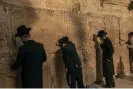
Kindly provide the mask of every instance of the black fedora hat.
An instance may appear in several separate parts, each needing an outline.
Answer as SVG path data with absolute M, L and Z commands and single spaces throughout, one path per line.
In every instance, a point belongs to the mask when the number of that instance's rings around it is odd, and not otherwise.
M 128 33 L 128 36 L 133 36 L 133 32 L 129 32 L 131 33 Z
M 101 37 L 108 35 L 107 34 L 107 32 L 103 31 L 105 30 L 102 30 L 98 31 L 98 35 L 96 36 Z
M 67 43 L 70 42 L 68 37 L 66 36 L 65 35 L 62 39 L 63 43 Z
M 24 25 L 22 25 L 17 28 L 17 32 L 15 36 L 17 37 L 21 36 L 25 34 L 28 34 L 31 29 L 32 28 L 26 28 L 26 26 Z

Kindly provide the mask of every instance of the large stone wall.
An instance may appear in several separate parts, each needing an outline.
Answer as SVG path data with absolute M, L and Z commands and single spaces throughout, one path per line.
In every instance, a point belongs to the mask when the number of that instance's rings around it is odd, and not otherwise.
M 105 29 L 108 33 L 108 35 L 113 42 L 115 50 L 114 60 L 115 68 L 116 73 L 117 71 L 117 65 L 121 56 L 122 56 L 124 64 L 126 74 L 129 74 L 129 63 L 128 50 L 124 42 L 119 39 L 127 40 L 127 34 L 131 31 L 133 27 L 132 22 L 133 22 L 132 13 L 128 11 L 127 7 L 130 2 L 129 0 L 55 0 L 4 0 L 0 2 L 0 14 L 1 12 L 0 19 L 0 59 L 0 87 L 15 87 L 16 72 L 10 70 L 10 65 L 15 59 L 17 52 L 17 48 L 22 44 L 19 39 L 14 37 L 15 32 L 17 27 L 22 24 L 32 27 L 31 36 L 37 41 L 43 43 L 47 52 L 48 58 L 47 62 L 43 65 L 44 72 L 43 70 L 44 76 L 44 87 L 68 87 L 66 82 L 65 75 L 64 64 L 62 60 L 62 55 L 59 49 L 56 45 L 57 40 L 64 35 L 68 35 L 73 42 L 75 43 L 82 61 L 83 72 L 84 76 L 84 82 L 86 86 L 94 82 L 96 78 L 95 77 L 96 73 L 95 72 L 95 68 L 96 64 L 95 59 L 95 51 L 94 44 L 92 40 L 92 36 L 100 29 Z M 17 73 L 17 85 L 18 85 L 20 80 L 18 78 L 20 78 L 19 73 Z

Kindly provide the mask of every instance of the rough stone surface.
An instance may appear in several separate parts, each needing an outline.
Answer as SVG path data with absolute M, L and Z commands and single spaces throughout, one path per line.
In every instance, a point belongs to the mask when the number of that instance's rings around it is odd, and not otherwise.
M 73 42 L 75 43 L 82 61 L 84 80 L 85 85 L 90 85 L 95 81 L 96 77 L 96 72 L 95 65 L 96 67 L 95 56 L 95 51 L 94 44 L 92 40 L 92 36 L 97 33 L 97 31 L 101 29 L 105 29 L 108 33 L 108 35 L 112 41 L 115 49 L 114 60 L 115 67 L 115 71 L 117 71 L 117 65 L 121 55 L 124 63 L 125 71 L 126 74 L 129 74 L 129 63 L 128 50 L 124 42 L 119 39 L 121 39 L 126 41 L 127 39 L 128 32 L 132 31 L 133 25 L 132 26 L 133 20 L 133 12 L 131 11 L 129 12 L 127 8 L 131 0 L 55 0 L 0 0 L 0 14 L 1 12 L 0 19 L 0 87 L 16 87 L 15 82 L 17 77 L 17 84 L 18 86 L 20 82 L 20 75 L 16 75 L 16 73 L 10 70 L 10 65 L 15 60 L 17 52 L 17 48 L 22 44 L 20 39 L 14 37 L 15 32 L 17 27 L 22 24 L 32 27 L 31 36 L 37 41 L 43 43 L 46 49 L 48 57 L 48 61 L 44 64 L 43 68 L 44 78 L 44 87 L 56 87 L 54 88 L 63 87 L 68 87 L 66 82 L 65 75 L 64 64 L 62 60 L 62 55 L 59 49 L 56 45 L 58 39 L 64 35 L 68 35 Z

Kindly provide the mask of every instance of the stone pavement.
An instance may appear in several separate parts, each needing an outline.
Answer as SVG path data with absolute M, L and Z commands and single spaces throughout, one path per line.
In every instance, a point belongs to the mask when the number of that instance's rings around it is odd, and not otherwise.
M 131 75 L 127 76 L 123 79 L 115 79 L 116 87 L 117 88 L 133 88 L 133 74 L 129 74 Z
M 128 80 L 124 79 L 116 79 L 115 81 L 116 85 L 116 88 L 133 88 L 133 81 Z
M 116 88 L 133 88 L 133 74 L 130 74 L 130 76 L 127 76 L 122 79 L 118 78 L 115 78 Z M 87 87 L 92 88 L 102 88 L 102 87 L 94 83 L 95 84 L 93 84 Z

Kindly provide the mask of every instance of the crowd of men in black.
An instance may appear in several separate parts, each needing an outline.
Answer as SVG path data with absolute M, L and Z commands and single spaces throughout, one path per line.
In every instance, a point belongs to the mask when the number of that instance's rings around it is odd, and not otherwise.
M 32 39 L 29 33 L 29 32 L 31 29 L 32 28 L 28 28 L 24 25 L 20 25 L 22 26 L 18 27 L 16 37 L 20 37 L 21 38 L 24 45 L 20 46 L 17 58 L 15 62 L 12 66 L 12 69 L 17 69 L 21 64 L 22 66 L 22 71 L 21 75 L 22 79 L 22 87 L 25 88 L 42 88 L 43 86 L 42 69 L 42 65 L 47 59 L 46 52 L 44 48 L 43 44 L 36 42 Z M 63 55 L 63 59 L 64 61 L 67 74 L 68 78 L 67 78 L 69 82 L 68 83 L 69 87 L 72 88 L 76 88 L 77 85 L 79 89 L 80 88 L 85 88 L 84 84 L 83 83 L 83 78 L 82 71 L 81 62 L 76 49 L 75 45 L 71 40 L 70 42 L 68 37 L 64 37 L 58 40 L 59 46 L 62 51 Z M 103 51 L 103 72 L 104 78 L 105 76 L 106 83 L 105 87 L 112 88 L 110 87 L 115 87 L 115 83 L 113 78 L 114 72 L 113 57 L 114 49 L 111 40 L 106 36 L 107 34 L 104 30 L 100 30 L 97 35 L 97 37 L 99 37 L 102 42 L 102 44 L 100 45 Z M 69 77 L 70 74 L 70 79 Z

